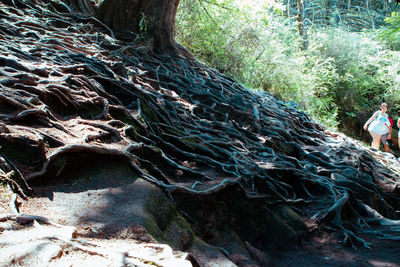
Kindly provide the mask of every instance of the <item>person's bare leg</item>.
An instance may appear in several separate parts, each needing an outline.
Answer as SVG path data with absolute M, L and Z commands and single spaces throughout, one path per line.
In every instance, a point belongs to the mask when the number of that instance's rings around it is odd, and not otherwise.
M 376 149 L 379 150 L 380 141 L 381 135 L 371 132 L 370 131 L 371 137 L 372 135 L 373 140 L 371 144 L 371 148 L 372 147 Z
M 376 137 L 373 141 L 373 146 L 372 147 L 378 150 L 379 150 L 380 140 L 377 138 Z
M 386 143 L 382 143 L 384 144 L 385 152 L 389 152 L 389 147 Z
M 376 145 L 376 149 L 379 150 L 380 149 L 380 145 L 381 135 L 376 135 L 376 140 L 375 138 Z
M 387 140 L 388 136 L 385 137 L 387 138 L 382 139 L 382 135 L 380 140 L 384 146 L 385 152 L 389 152 L 389 147 L 387 143 L 388 141 Z

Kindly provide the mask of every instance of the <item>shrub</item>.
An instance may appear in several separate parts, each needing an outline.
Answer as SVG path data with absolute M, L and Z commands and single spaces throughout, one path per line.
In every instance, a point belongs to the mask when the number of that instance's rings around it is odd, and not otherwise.
M 180 43 L 192 50 L 198 59 L 236 79 L 251 88 L 263 89 L 289 101 L 295 101 L 318 121 L 332 128 L 337 127 L 352 136 L 360 136 L 360 129 L 366 117 L 376 110 L 381 101 L 389 102 L 391 115 L 396 118 L 400 113 L 400 74 L 400 57 L 399 52 L 391 50 L 395 45 L 395 41 L 382 40 L 382 30 L 373 30 L 361 32 L 352 32 L 340 27 L 318 27 L 310 25 L 307 30 L 308 42 L 308 50 L 301 50 L 297 28 L 297 23 L 292 19 L 282 16 L 283 10 L 279 5 L 262 5 L 256 10 L 244 5 L 240 6 L 232 0 L 221 1 L 211 0 L 209 2 L 188 0 L 183 2 L 177 18 L 177 38 Z
M 392 12 L 390 17 L 387 17 L 385 20 L 387 26 L 380 29 L 380 33 L 379 38 L 383 41 L 393 50 L 399 51 L 400 49 L 400 12 L 396 11 L 398 12 Z

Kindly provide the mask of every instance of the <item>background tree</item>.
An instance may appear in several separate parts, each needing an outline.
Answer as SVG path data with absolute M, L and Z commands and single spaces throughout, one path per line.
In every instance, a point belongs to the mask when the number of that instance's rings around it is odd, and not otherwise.
M 299 0 L 297 0 L 297 4 L 298 14 L 296 19 L 298 23 L 298 30 L 301 40 L 301 48 L 302 50 L 306 50 L 308 46 L 307 37 L 307 32 L 305 22 L 306 24 L 305 18 L 306 20 L 306 11 L 304 7 L 304 5 L 305 1 Z

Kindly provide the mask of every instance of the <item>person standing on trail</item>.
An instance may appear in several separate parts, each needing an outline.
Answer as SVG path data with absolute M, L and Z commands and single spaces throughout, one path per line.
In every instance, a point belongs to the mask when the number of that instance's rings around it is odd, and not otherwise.
M 398 136 L 398 140 L 399 150 L 400 148 L 400 118 L 398 118 L 397 125 L 399 129 Z
M 384 146 L 385 150 L 385 152 L 389 152 L 389 140 L 391 143 L 391 137 L 393 124 L 393 120 L 388 116 L 388 119 L 390 123 L 390 126 L 388 126 L 387 132 L 381 136 L 381 140 Z
M 388 106 L 386 103 L 381 103 L 380 108 L 380 110 L 375 112 L 364 125 L 364 130 L 368 130 L 370 133 L 373 139 L 371 144 L 372 148 L 379 150 L 381 136 L 387 132 L 389 127 L 390 127 L 390 121 L 389 121 L 387 112 Z

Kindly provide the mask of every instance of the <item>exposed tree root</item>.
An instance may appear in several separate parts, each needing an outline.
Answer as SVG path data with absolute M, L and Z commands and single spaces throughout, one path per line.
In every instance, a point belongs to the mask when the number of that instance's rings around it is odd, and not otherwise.
M 239 187 L 249 200 L 259 200 L 267 208 L 280 202 L 292 206 L 304 216 L 318 218 L 320 224 L 332 227 L 343 233 L 345 242 L 351 245 L 369 246 L 356 235 L 368 225 L 379 224 L 380 228 L 367 230 L 384 233 L 382 237 L 397 238 L 400 198 L 395 189 L 398 184 L 399 169 L 386 167 L 390 162 L 399 163 L 394 158 L 367 150 L 351 139 L 326 131 L 306 114 L 265 92 L 251 92 L 228 77 L 191 59 L 174 58 L 153 54 L 141 45 L 114 38 L 121 36 L 93 18 L 69 13 L 61 15 L 47 11 L 40 5 L 32 7 L 17 1 L 23 7 L 17 10 L 2 0 L 0 16 L 0 32 L 4 39 L 0 39 L 0 137 L 4 142 L 1 152 L 1 180 L 8 183 L 23 199 L 32 192 L 26 181 L 47 183 L 46 174 L 55 179 L 74 167 L 62 158 L 72 154 L 77 162 L 86 154 L 115 157 L 125 161 L 142 177 L 162 188 L 173 197 L 177 194 L 185 194 L 195 197 L 208 196 L 212 197 L 231 186 Z M 79 1 L 69 1 L 74 10 L 78 9 L 87 14 L 93 12 L 89 7 L 83 7 Z M 391 235 L 383 230 L 384 226 L 393 230 Z

